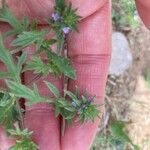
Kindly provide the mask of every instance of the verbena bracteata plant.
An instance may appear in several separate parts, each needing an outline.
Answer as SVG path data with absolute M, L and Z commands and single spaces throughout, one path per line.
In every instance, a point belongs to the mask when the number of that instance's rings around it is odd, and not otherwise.
M 35 77 L 44 77 L 51 74 L 58 78 L 62 76 L 75 80 L 76 78 L 76 74 L 74 68 L 72 68 L 71 63 L 69 59 L 62 55 L 62 51 L 64 48 L 66 35 L 70 32 L 76 31 L 78 32 L 77 24 L 81 18 L 81 17 L 76 14 L 77 9 L 73 9 L 71 3 L 68 5 L 65 4 L 64 0 L 55 0 L 56 3 L 54 11 L 51 17 L 46 19 L 49 25 L 49 29 L 45 29 L 37 30 L 37 20 L 29 21 L 28 17 L 24 17 L 22 20 L 18 20 L 11 12 L 3 0 L 3 6 L 0 12 L 0 23 L 4 22 L 9 24 L 12 28 L 11 30 L 0 36 L 0 61 L 4 64 L 7 69 L 7 72 L 0 71 L 0 79 L 5 79 L 6 84 L 8 88 L 0 91 L 0 125 L 5 126 L 7 130 L 9 135 L 16 137 L 16 145 L 15 145 L 9 149 L 14 150 L 35 150 L 39 148 L 31 139 L 32 130 L 31 132 L 24 128 L 23 117 L 24 110 L 19 106 L 19 98 L 26 98 L 26 105 L 31 105 L 40 102 L 44 102 L 53 105 L 56 117 L 61 115 L 64 121 L 70 123 L 74 120 L 83 123 L 87 121 L 94 121 L 96 117 L 100 117 L 99 105 L 94 104 L 95 96 L 90 96 L 86 90 L 84 95 L 80 94 L 79 88 L 76 88 L 74 92 L 64 90 L 64 95 L 62 96 L 57 88 L 51 83 L 47 81 L 43 80 L 51 92 L 53 93 L 54 97 L 44 97 L 40 95 L 37 87 L 35 83 L 31 79 L 31 83 L 33 88 L 31 89 L 26 86 L 22 84 L 20 76 L 24 72 L 30 70 L 34 71 Z M 27 61 L 27 53 L 22 52 L 21 57 L 17 56 L 17 63 L 13 56 L 24 48 L 34 44 L 36 49 L 31 59 Z M 16 37 L 11 44 L 15 49 L 8 49 L 4 46 L 3 42 L 5 38 L 12 35 Z M 49 39 L 45 39 L 45 37 L 50 31 L 55 32 L 56 38 Z M 43 53 L 46 55 L 48 61 L 46 63 L 41 59 L 40 54 Z M 52 45 L 57 45 L 55 52 L 52 51 Z

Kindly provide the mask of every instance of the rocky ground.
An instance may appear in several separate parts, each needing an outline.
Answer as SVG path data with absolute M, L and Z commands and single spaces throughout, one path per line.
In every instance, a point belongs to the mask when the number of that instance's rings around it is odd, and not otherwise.
M 139 145 L 141 150 L 150 150 L 150 101 L 150 90 L 145 79 L 150 70 L 150 32 L 146 29 L 144 25 L 140 25 L 142 26 L 129 36 L 130 44 L 132 48 L 133 56 L 135 56 L 135 58 L 133 64 L 133 71 L 135 71 L 137 82 L 135 91 L 130 99 L 132 102 L 130 105 L 130 110 L 128 113 L 129 118 L 131 122 L 128 126 L 128 130 L 134 142 L 138 144 Z
M 102 145 L 102 142 L 98 141 L 101 138 L 108 135 L 108 129 L 113 119 L 114 120 L 120 120 L 126 122 L 126 131 L 129 135 L 135 144 L 139 145 L 140 150 L 150 150 L 150 89 L 147 85 L 147 83 L 145 79 L 147 75 L 150 70 L 150 33 L 142 23 L 141 23 L 140 27 L 132 30 L 131 32 L 124 32 L 128 40 L 133 59 L 132 63 L 127 70 L 120 75 L 109 75 L 106 88 L 106 111 L 101 125 L 99 131 L 100 129 L 97 139 L 96 138 L 97 143 L 94 149 L 99 150 L 110 150 L 109 146 Z M 132 148 L 127 148 L 130 150 Z M 105 135 L 103 137 L 101 135 Z M 120 150 L 122 149 L 117 149 Z

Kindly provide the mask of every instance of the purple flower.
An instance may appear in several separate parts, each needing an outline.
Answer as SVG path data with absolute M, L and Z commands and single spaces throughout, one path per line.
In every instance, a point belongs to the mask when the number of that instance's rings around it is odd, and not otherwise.
M 59 13 L 55 12 L 53 13 L 52 14 L 52 19 L 55 21 L 59 21 L 61 19 L 61 15 L 60 17 Z
M 89 96 L 88 99 L 89 102 L 93 102 L 95 97 Z
M 71 29 L 69 27 L 65 27 L 61 30 L 63 30 L 64 34 L 68 34 L 69 33 Z

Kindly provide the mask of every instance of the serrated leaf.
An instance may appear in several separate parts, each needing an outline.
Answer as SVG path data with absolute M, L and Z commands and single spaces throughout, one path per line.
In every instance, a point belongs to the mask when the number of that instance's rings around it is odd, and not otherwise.
M 15 72 L 16 72 L 15 67 L 12 56 L 11 55 L 7 49 L 5 47 L 3 43 L 3 40 L 1 36 L 0 37 L 0 59 L 7 67 L 10 71 Z
M 27 29 L 29 26 L 29 19 L 26 17 L 21 21 L 18 20 L 9 9 L 7 6 L 5 6 L 1 9 L 0 10 L 0 22 L 5 22 L 12 26 L 13 28 L 12 30 L 5 33 L 5 36 L 16 35 L 21 33 L 26 30 L 27 30 Z
M 15 145 L 10 148 L 9 150 L 38 150 L 38 146 L 32 141 L 31 136 L 33 132 L 28 131 L 28 129 L 21 130 L 20 128 L 16 128 L 15 130 L 13 129 L 9 129 L 8 132 L 11 136 L 15 137 L 20 140 L 16 140 L 16 141 Z
M 0 9 L 0 20 L 1 22 L 5 22 L 9 23 L 12 27 L 17 28 L 15 27 L 21 28 L 21 26 L 19 22 L 14 16 L 12 12 L 10 11 L 8 7 L 2 7 L 4 8 Z
M 68 120 L 72 120 L 73 118 L 76 114 L 76 110 L 72 107 L 71 107 L 70 103 L 63 98 L 58 98 L 60 99 L 56 99 L 54 102 L 55 110 L 55 114 L 56 116 L 61 115 L 64 119 Z
M 76 75 L 75 71 L 70 64 L 69 60 L 60 56 L 54 55 L 53 53 L 53 59 L 52 57 L 54 64 L 56 64 L 61 72 L 66 76 L 72 79 L 76 79 Z
M 6 83 L 9 88 L 11 93 L 13 93 L 16 97 L 23 98 L 27 99 L 28 100 L 28 104 L 32 105 L 33 104 L 39 102 L 45 102 L 46 100 L 46 99 L 38 95 L 37 94 L 37 93 L 30 89 L 24 85 L 23 85 L 20 83 L 15 82 L 10 80 L 6 80 Z
M 19 127 L 14 128 L 16 129 L 8 129 L 7 132 L 11 135 L 17 137 L 19 137 L 23 139 L 24 138 L 30 138 L 33 132 L 28 130 L 28 129 L 21 130 Z
M 15 99 L 14 99 L 7 93 L 3 93 L 3 95 L 0 99 L 0 125 L 4 125 L 7 129 L 9 129 L 13 127 L 13 123 L 15 123 L 15 121 L 19 118 L 19 114 L 16 106 Z
M 19 32 L 15 29 L 11 29 L 13 30 L 7 31 L 4 35 L 4 37 L 12 36 L 13 35 L 18 35 L 16 34 L 21 33 Z
M 60 93 L 58 89 L 51 83 L 46 81 L 44 81 L 47 86 L 57 99 L 58 98 L 60 97 Z
M 64 23 L 64 24 L 71 28 L 73 30 L 78 31 L 77 26 L 78 21 L 83 17 L 79 16 L 76 14 L 77 10 L 78 9 L 73 9 L 72 6 L 71 1 L 67 7 L 66 5 L 66 9 L 65 7 L 63 15 Z
M 36 57 L 32 57 L 32 60 L 28 61 L 24 69 L 23 68 L 23 72 L 27 71 L 28 70 L 33 70 L 35 74 L 41 74 L 45 76 L 46 76 L 50 73 L 52 72 L 51 68 L 49 64 L 45 64 L 40 58 L 35 56 Z
M 24 139 L 26 140 L 17 140 L 15 145 L 10 148 L 9 150 L 38 150 L 39 148 L 32 140 L 28 140 Z
M 8 77 L 11 77 L 16 80 L 19 81 L 20 81 L 20 76 L 18 74 L 17 69 L 14 62 L 12 55 L 10 53 L 5 47 L 3 43 L 3 40 L 1 36 L 0 37 L 0 59 L 5 65 L 8 71 L 9 72 L 7 73 L 12 75 Z
M 27 29 L 29 27 L 30 23 L 30 21 L 28 17 L 26 15 L 21 22 L 22 25 L 24 29 Z
M 47 55 L 49 60 L 54 67 L 52 70 L 54 71 L 52 72 L 58 72 L 60 74 L 62 73 L 66 76 L 72 79 L 76 79 L 76 74 L 74 69 L 71 65 L 69 59 L 65 58 L 61 56 L 58 56 L 57 54 L 50 51 L 48 50 L 50 49 L 45 49 Z
M 4 79 L 8 78 L 12 78 L 13 77 L 11 73 L 5 72 L 0 72 L 0 79 L 6 78 Z
M 55 2 L 56 4 L 55 9 L 60 12 L 63 13 L 63 12 L 65 8 L 65 1 L 63 0 L 56 0 Z
M 24 32 L 16 37 L 18 38 L 16 39 L 12 42 L 13 47 L 14 46 L 18 46 L 25 47 L 35 42 L 37 42 L 41 40 L 42 39 L 43 41 L 43 37 L 46 35 L 46 31 L 39 31 L 41 32 L 33 31 L 29 31 L 27 32 L 28 31 Z

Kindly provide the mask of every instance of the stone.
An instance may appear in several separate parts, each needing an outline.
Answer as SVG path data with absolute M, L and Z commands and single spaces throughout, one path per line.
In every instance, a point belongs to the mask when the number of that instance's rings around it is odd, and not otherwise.
M 129 45 L 128 41 L 124 34 L 119 32 L 114 32 L 112 35 L 112 55 L 110 64 L 109 73 L 111 75 L 118 75 L 116 76 L 123 74 L 123 73 L 132 63 L 132 56 Z

